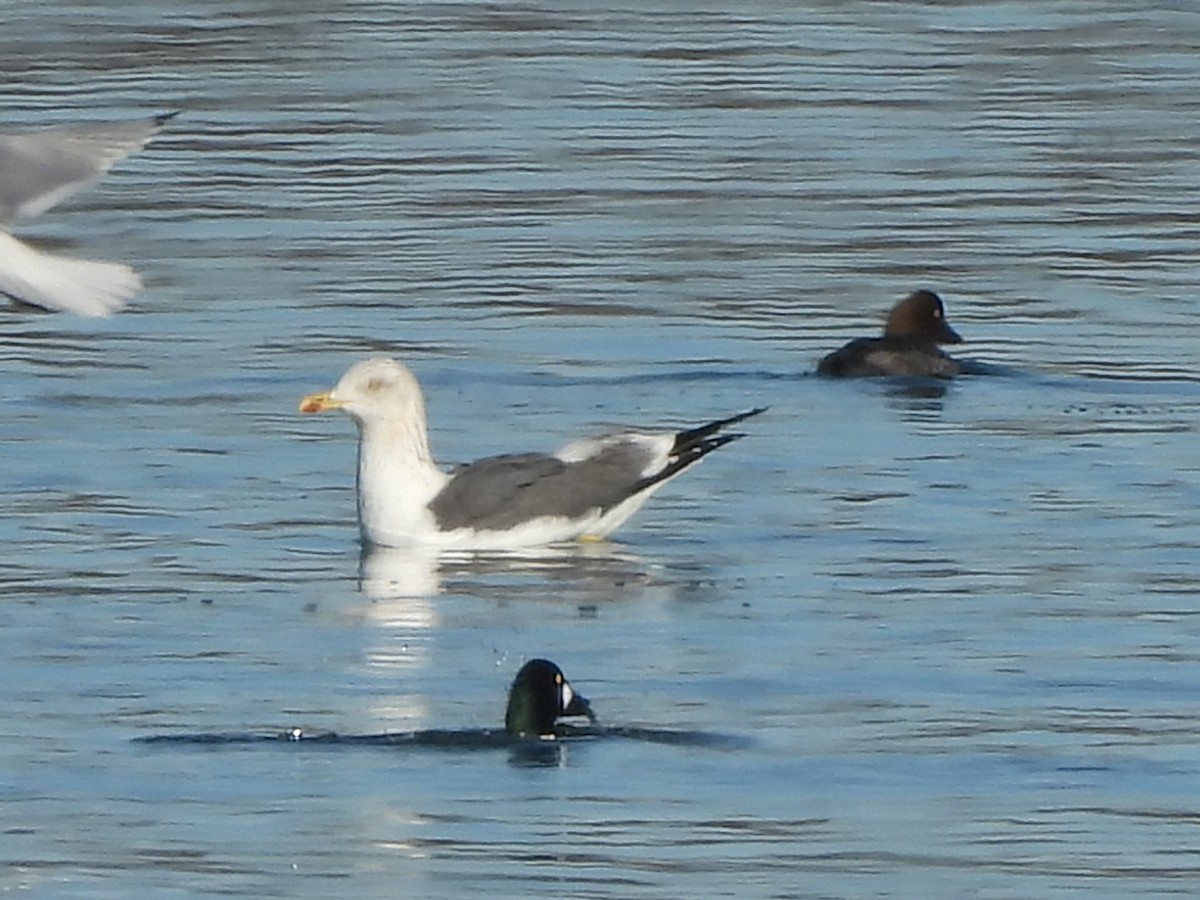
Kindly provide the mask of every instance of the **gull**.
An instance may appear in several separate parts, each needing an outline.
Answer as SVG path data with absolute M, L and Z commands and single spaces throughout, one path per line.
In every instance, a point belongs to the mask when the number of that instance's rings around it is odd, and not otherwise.
M 123 307 L 142 287 L 141 279 L 133 269 L 123 264 L 53 255 L 36 250 L 7 232 L 18 218 L 38 216 L 74 193 L 100 179 L 118 160 L 143 147 L 176 112 L 140 121 L 98 123 L 78 126 L 49 128 L 31 132 L 0 134 L 0 292 L 22 303 L 54 311 L 63 311 L 91 317 L 107 316 Z
M 626 431 L 577 440 L 552 453 L 527 452 L 490 457 L 445 472 L 434 463 L 429 445 L 423 395 L 416 377 L 406 365 L 388 358 L 372 358 L 352 365 L 332 390 L 303 397 L 299 408 L 304 414 L 339 409 L 351 416 L 359 431 L 357 490 L 359 524 L 363 540 L 368 544 L 393 547 L 431 545 L 447 549 L 508 550 L 574 540 L 600 540 L 624 523 L 655 491 L 711 452 L 745 435 L 719 431 L 764 411 L 761 407 L 683 431 Z

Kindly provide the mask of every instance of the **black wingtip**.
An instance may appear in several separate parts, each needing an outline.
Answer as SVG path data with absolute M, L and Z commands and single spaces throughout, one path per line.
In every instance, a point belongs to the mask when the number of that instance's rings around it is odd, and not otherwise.
M 152 117 L 155 125 L 161 127 L 179 115 L 183 111 L 179 109 L 158 114 Z
M 768 407 L 760 407 L 722 419 L 713 421 L 697 427 L 679 432 L 676 437 L 673 453 L 681 453 L 704 442 L 713 435 L 725 428 L 767 411 Z
M 719 430 L 763 413 L 770 408 L 765 406 L 755 408 L 729 417 L 724 419 L 718 420 L 701 427 L 706 429 Z
M 767 407 L 760 407 L 678 433 L 671 452 L 671 461 L 659 472 L 643 480 L 636 490 L 640 491 L 654 484 L 667 480 L 691 466 L 710 453 L 732 442 L 746 437 L 746 433 L 738 432 L 716 434 L 721 429 L 767 411 Z

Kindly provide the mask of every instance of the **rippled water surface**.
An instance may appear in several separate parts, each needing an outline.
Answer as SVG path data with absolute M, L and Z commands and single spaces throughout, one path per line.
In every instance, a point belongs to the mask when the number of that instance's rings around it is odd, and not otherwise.
M 136 264 L 148 287 L 125 314 L 99 321 L 0 308 L 3 569 L 0 573 L 1 889 L 51 897 L 220 896 L 931 897 L 1184 896 L 1200 876 L 1200 537 L 1198 240 L 1200 236 L 1200 17 L 1190 3 L 789 3 L 588 5 L 251 2 L 20 3 L 4 9 L 5 128 L 182 111 L 155 142 L 95 187 L 17 232 L 43 248 Z M 766 404 L 747 435 L 665 489 L 608 544 L 515 559 L 358 555 L 350 422 L 295 414 L 300 395 L 329 386 L 354 359 L 380 352 L 406 358 L 425 384 L 435 451 L 447 464 L 512 449 L 546 449 L 614 423 L 683 425 Z M 140 743 L 147 735 L 303 729 L 357 733 L 498 726 L 510 677 L 535 655 L 555 658 L 618 737 L 572 741 L 536 757 L 494 748 Z M 890 303 L 922 285 L 939 291 L 966 343 L 957 351 L 994 371 L 945 385 L 825 382 L 810 375 L 821 353 L 876 328 Z M 644 728 L 714 737 L 677 743 L 637 739 Z

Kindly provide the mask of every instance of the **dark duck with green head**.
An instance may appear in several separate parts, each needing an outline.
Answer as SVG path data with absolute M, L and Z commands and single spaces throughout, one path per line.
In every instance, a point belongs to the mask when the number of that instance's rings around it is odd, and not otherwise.
M 517 674 L 510 689 L 504 727 L 509 735 L 520 737 L 536 737 L 557 736 L 556 722 L 560 717 L 585 716 L 594 723 L 595 717 L 587 700 L 575 692 L 559 667 L 547 659 L 533 659 L 526 663 Z

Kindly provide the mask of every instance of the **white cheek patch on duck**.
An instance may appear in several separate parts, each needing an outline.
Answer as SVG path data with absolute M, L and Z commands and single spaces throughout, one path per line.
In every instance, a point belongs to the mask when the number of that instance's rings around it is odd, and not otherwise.
M 569 708 L 574 699 L 574 693 L 569 683 L 563 679 L 560 684 L 560 699 L 559 708 L 560 712 Z

